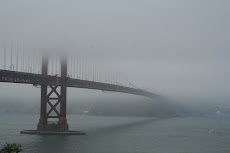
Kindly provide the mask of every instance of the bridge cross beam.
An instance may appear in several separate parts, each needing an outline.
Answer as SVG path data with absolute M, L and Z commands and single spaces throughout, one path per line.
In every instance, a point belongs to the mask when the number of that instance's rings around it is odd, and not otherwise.
M 47 113 L 47 118 L 59 118 L 60 114 L 58 110 L 56 108 L 60 103 L 60 96 L 58 92 L 57 91 L 58 86 L 54 86 L 50 85 L 51 90 L 47 97 L 48 97 L 47 103 L 49 104 L 50 108 L 50 109 Z M 54 111 L 55 112 L 57 116 L 53 116 L 49 115 Z M 54 105 L 50 102 L 54 100 L 55 100 L 56 100 L 55 104 Z M 52 97 L 50 96 L 54 93 L 56 97 Z
M 38 131 L 56 131 L 63 132 L 68 131 L 68 126 L 66 116 L 66 102 L 67 88 L 66 84 L 67 72 L 67 58 L 62 56 L 61 61 L 61 80 L 59 85 L 49 85 L 50 89 L 52 90 L 48 93 L 48 85 L 41 85 L 41 102 L 40 117 L 39 122 L 37 128 Z M 48 57 L 44 56 L 43 55 L 42 62 L 42 75 L 48 75 Z M 51 118 L 58 118 L 58 123 L 56 124 L 49 124 L 47 120 Z M 50 115 L 53 110 L 56 114 L 56 116 L 52 116 Z M 57 100 L 55 104 L 53 105 L 50 100 Z M 57 91 L 58 86 L 60 86 L 60 92 Z M 56 108 L 59 104 L 60 108 L 58 111 Z M 47 109 L 47 105 L 51 107 L 48 111 Z M 55 96 L 56 97 L 51 97 L 51 96 L 54 92 Z

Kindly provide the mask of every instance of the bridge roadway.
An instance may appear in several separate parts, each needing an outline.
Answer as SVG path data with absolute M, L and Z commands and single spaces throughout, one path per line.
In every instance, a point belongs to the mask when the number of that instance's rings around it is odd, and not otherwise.
M 0 82 L 19 83 L 25 84 L 42 85 L 48 85 L 61 86 L 80 88 L 92 89 L 97 90 L 108 91 L 112 91 L 116 92 L 125 93 L 143 96 L 151 98 L 156 98 L 160 96 L 157 94 L 140 89 L 133 88 L 117 85 L 92 81 L 78 79 L 74 79 L 67 77 L 61 77 L 48 75 L 20 72 L 5 70 L 0 70 Z

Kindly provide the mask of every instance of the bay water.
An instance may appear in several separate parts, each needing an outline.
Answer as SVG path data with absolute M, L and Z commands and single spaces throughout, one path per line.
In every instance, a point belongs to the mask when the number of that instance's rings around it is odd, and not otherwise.
M 83 136 L 73 135 L 36 135 L 20 134 L 20 130 L 35 130 L 39 119 L 39 114 L 10 114 L 2 113 L 0 116 L 0 148 L 6 143 L 16 142 L 21 144 L 24 153 L 230 153 L 230 116 L 220 116 L 173 118 L 162 119 L 150 117 L 110 117 L 100 116 L 78 115 L 67 115 L 70 130 L 79 130 L 84 131 L 88 134 Z

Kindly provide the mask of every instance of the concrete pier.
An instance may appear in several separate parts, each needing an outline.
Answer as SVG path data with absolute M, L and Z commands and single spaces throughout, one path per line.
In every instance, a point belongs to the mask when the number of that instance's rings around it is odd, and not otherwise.
M 87 134 L 83 131 L 67 131 L 63 132 L 55 131 L 45 131 L 31 130 L 24 130 L 19 133 L 24 134 L 31 134 L 46 135 L 85 135 Z

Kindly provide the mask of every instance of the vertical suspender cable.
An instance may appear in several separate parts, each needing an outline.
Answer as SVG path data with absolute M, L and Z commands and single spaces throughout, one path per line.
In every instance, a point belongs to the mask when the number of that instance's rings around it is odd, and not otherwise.
M 82 76 L 81 71 L 81 60 L 79 58 L 79 78 L 82 79 L 81 74 Z
M 71 74 L 69 74 L 72 79 L 73 77 L 73 62 L 71 58 L 69 58 L 68 61 L 70 61 L 70 65 L 69 72 Z
M 54 67 L 53 59 L 55 58 L 51 58 L 52 66 L 52 76 L 53 74 L 53 65 Z
M 13 46 L 13 42 L 11 40 L 11 61 L 10 70 L 13 70 L 12 67 L 13 69 L 12 64 L 13 66 L 12 62 L 12 58 Z
M 90 71 L 90 64 L 88 64 L 88 76 L 89 80 L 91 80 Z
M 19 48 L 19 44 L 17 40 L 17 53 L 16 66 L 16 71 L 18 71 L 18 56 Z
M 84 80 L 84 79 L 83 76 L 84 78 L 83 69 L 83 60 L 81 60 L 81 68 L 82 80 Z
M 6 41 L 5 39 L 4 48 L 4 70 L 6 70 Z
M 24 72 L 24 52 L 23 50 L 22 57 L 22 72 Z
M 75 59 L 74 61 L 74 79 L 75 77 Z
M 31 73 L 33 73 L 33 55 L 32 54 L 30 59 L 31 61 Z
M 56 55 L 56 75 L 58 75 L 58 69 L 57 64 L 58 66 L 57 62 L 58 64 L 58 57 Z

